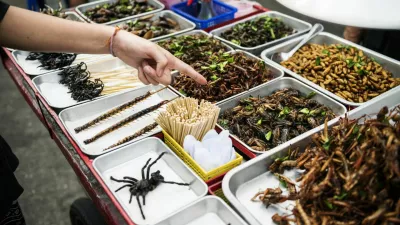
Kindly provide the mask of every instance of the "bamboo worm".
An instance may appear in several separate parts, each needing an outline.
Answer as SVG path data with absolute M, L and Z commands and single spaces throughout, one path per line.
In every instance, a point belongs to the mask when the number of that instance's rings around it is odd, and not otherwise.
M 105 151 L 123 144 L 135 139 L 141 136 L 146 133 L 151 131 L 157 127 L 159 125 L 155 122 L 143 128 L 132 135 L 126 137 L 120 140 L 116 143 L 110 146 L 103 150 L 104 151 Z
M 74 129 L 76 133 L 78 133 L 84 130 L 89 128 L 94 125 L 110 117 L 127 109 L 133 106 L 139 102 L 144 100 L 151 96 L 152 95 L 157 93 L 167 88 L 168 87 L 165 87 L 153 92 L 148 91 L 146 94 L 139 96 L 132 100 L 114 108 L 101 115 L 90 121 L 81 126 Z
M 165 104 L 174 100 L 174 99 L 170 100 L 165 100 L 157 104 L 140 111 L 124 119 L 102 131 L 97 134 L 91 138 L 84 140 L 84 144 L 89 144 L 106 135 L 130 123 L 141 117 L 158 109 Z

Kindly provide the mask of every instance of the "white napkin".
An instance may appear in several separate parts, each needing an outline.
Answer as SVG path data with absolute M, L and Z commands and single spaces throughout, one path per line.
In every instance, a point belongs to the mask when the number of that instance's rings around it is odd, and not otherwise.
M 235 159 L 236 158 L 236 154 L 232 145 L 232 141 L 229 137 L 229 131 L 222 131 L 219 135 L 215 130 L 211 130 L 203 137 L 202 142 L 197 140 L 191 135 L 187 135 L 184 140 L 183 146 L 185 150 L 204 170 L 209 171 L 225 164 Z

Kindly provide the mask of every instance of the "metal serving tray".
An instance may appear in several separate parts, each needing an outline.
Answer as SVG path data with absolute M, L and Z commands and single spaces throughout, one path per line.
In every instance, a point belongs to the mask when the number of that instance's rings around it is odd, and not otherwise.
M 66 18 L 72 21 L 85 22 L 87 22 L 82 18 L 75 12 L 71 11 L 70 11 L 65 12 L 65 14 L 69 16 Z
M 135 224 L 139 225 L 146 224 L 153 224 L 164 219 L 169 215 L 179 210 L 189 204 L 199 199 L 207 194 L 207 187 L 205 183 L 178 158 L 175 153 L 171 150 L 158 138 L 147 138 L 145 139 L 124 147 L 118 150 L 101 156 L 94 160 L 93 165 L 96 171 Z M 110 176 L 121 180 L 123 176 L 130 176 L 141 180 L 141 169 L 149 158 L 152 158 L 152 162 L 163 152 L 167 152 L 151 169 L 151 173 L 159 170 L 166 181 L 170 181 L 190 183 L 190 186 L 181 186 L 169 184 L 160 184 L 157 188 L 146 195 L 146 205 L 142 207 L 146 220 L 142 218 L 136 199 L 134 197 L 130 205 L 129 203 L 130 194 L 128 187 L 116 193 L 115 190 L 124 185 L 124 184 L 110 180 Z
M 247 51 L 256 55 L 259 55 L 261 52 L 263 50 L 274 45 L 278 44 L 303 34 L 312 28 L 311 24 L 282 13 L 274 11 L 269 11 L 264 13 L 253 16 L 239 21 L 222 27 L 211 31 L 211 34 L 215 35 L 219 39 L 227 43 L 236 49 Z M 275 18 L 279 18 L 287 25 L 293 28 L 297 32 L 286 37 L 269 42 L 258 46 L 252 47 L 243 47 L 221 37 L 221 34 L 238 24 L 249 21 L 254 20 L 259 17 L 266 16 L 266 15 Z
M 268 62 L 264 62 L 271 71 L 274 78 L 267 82 L 259 85 L 255 87 L 243 92 L 232 96 L 226 99 L 224 99 L 218 102 L 216 102 L 216 104 L 220 104 L 222 103 L 230 100 L 233 99 L 242 94 L 255 89 L 262 86 L 272 82 L 280 78 L 284 75 L 283 71 L 272 64 Z M 247 57 L 258 60 L 262 60 L 260 58 L 248 52 L 240 50 L 233 50 L 231 51 L 227 52 L 231 54 L 244 53 Z M 185 96 L 173 87 L 172 86 L 168 86 L 178 94 L 183 97 L 192 97 L 190 96 Z M 172 72 L 172 76 L 177 76 L 179 73 L 179 71 L 174 71 L 176 72 Z
M 91 101 L 87 100 L 79 102 L 73 99 L 72 98 L 68 88 L 64 85 L 59 83 L 62 77 L 57 74 L 61 71 L 56 71 L 54 72 L 35 77 L 32 81 L 35 87 L 38 91 L 44 98 L 48 104 L 52 107 L 56 109 L 63 109 L 75 105 Z M 110 72 L 119 69 L 129 67 L 129 66 L 117 58 L 112 57 L 108 57 L 97 61 L 89 63 L 87 63 L 88 70 L 92 73 L 95 72 Z M 138 82 L 136 87 L 140 87 L 144 85 L 140 82 Z M 105 97 L 104 96 L 100 96 L 94 99 Z M 114 93 L 108 96 L 114 95 L 119 93 Z
M 286 156 L 289 150 L 298 147 L 303 149 L 312 142 L 312 135 L 323 130 L 324 124 L 309 132 L 309 134 L 293 139 L 262 155 L 254 159 L 231 170 L 223 179 L 222 188 L 226 197 L 235 209 L 244 217 L 246 221 L 253 225 L 267 225 L 274 224 L 271 218 L 274 213 L 283 213 L 292 214 L 284 209 L 284 207 L 270 207 L 267 209 L 259 204 L 249 201 L 257 191 L 270 187 L 274 188 L 279 186 L 279 181 L 269 173 L 268 168 L 273 162 L 277 158 Z M 400 104 L 400 100 L 398 96 L 400 95 L 400 88 L 390 93 L 386 93 L 377 97 L 360 107 L 353 110 L 348 113 L 350 119 L 355 119 L 365 115 L 375 115 L 384 105 L 393 108 Z M 331 121 L 331 126 L 339 122 L 340 116 Z M 289 173 L 284 175 L 294 175 Z
M 207 224 L 212 225 L 224 225 L 228 224 L 233 225 L 246 225 L 247 223 L 242 219 L 223 201 L 219 197 L 213 196 L 206 196 L 188 206 L 159 223 L 155 225 L 203 225 Z
M 38 67 L 41 65 L 39 61 L 35 60 L 31 61 L 26 59 L 30 52 L 26 51 L 19 50 L 15 50 L 11 53 L 16 62 L 26 74 L 33 76 L 35 76 L 50 73 L 56 71 L 58 71 L 58 69 L 52 70 L 48 70 Z M 81 62 L 86 62 L 84 63 L 95 61 L 101 58 L 107 57 L 109 55 L 98 55 L 82 54 L 78 54 L 75 60 L 70 66 L 75 65 L 80 63 Z M 62 67 L 64 68 L 68 67 L 67 65 L 66 67 Z
M 162 11 L 165 7 L 166 6 L 157 0 L 147 0 L 148 4 L 153 6 L 154 10 L 144 13 L 126 17 L 105 23 L 102 24 L 106 25 L 113 24 L 120 22 L 124 20 L 129 19 L 140 17 Z M 101 1 L 97 1 L 79 5 L 75 9 L 78 14 L 87 21 L 91 23 L 95 23 L 86 16 L 85 13 L 88 9 L 96 7 L 96 5 L 101 5 L 107 3 L 113 3 L 119 0 L 99 0 Z
M 161 17 L 169 18 L 174 20 L 177 21 L 180 26 L 180 30 L 174 33 L 169 34 L 150 39 L 148 40 L 152 41 L 156 41 L 174 36 L 190 31 L 194 29 L 196 25 L 192 22 L 181 16 L 169 10 L 165 10 L 160 12 L 155 13 L 151 19 L 153 21 Z M 125 19 L 122 21 L 117 23 L 113 23 L 109 25 L 116 26 L 123 25 L 130 21 L 135 20 L 133 19 Z
M 99 123 L 92 127 L 79 133 L 75 132 L 74 128 L 80 126 L 113 108 L 123 104 L 150 91 L 156 91 L 164 87 L 160 85 L 156 86 L 149 85 L 127 92 L 103 98 L 73 107 L 64 110 L 60 112 L 59 116 L 63 124 L 66 128 L 68 132 L 84 153 L 88 155 L 95 156 L 100 155 L 143 138 L 150 136 L 161 131 L 161 128 L 159 127 L 125 144 L 103 151 L 106 148 L 126 137 L 133 134 L 137 131 L 148 125 L 155 122 L 154 120 L 161 108 L 138 119 L 121 128 L 114 131 L 102 137 L 88 145 L 83 142 L 85 139 L 89 138 L 127 117 L 142 110 L 158 103 L 164 100 L 169 100 L 175 98 L 177 95 L 167 88 L 162 91 L 152 95 L 148 98 L 138 103 L 134 106 L 104 121 Z
M 396 90 L 390 91 L 383 94 L 369 101 L 365 104 L 349 112 L 349 118 L 353 119 L 358 118 L 366 114 L 372 116 L 376 115 L 379 111 L 379 110 L 385 106 L 386 106 L 390 109 L 392 109 L 400 105 L 400 88 L 396 88 Z
M 334 35 L 326 32 L 321 32 L 316 36 L 306 43 L 323 44 L 340 44 L 352 46 L 357 48 L 363 51 L 365 55 L 375 58 L 383 67 L 393 73 L 393 77 L 400 77 L 400 62 L 376 52 Z M 286 73 L 307 84 L 327 95 L 346 105 L 353 106 L 360 106 L 366 103 L 356 103 L 348 101 L 323 88 L 316 84 L 284 67 L 277 63 L 273 62 L 270 58 L 274 53 L 279 52 L 287 52 L 290 50 L 298 43 L 302 40 L 302 36 L 270 48 L 263 51 L 261 54 L 262 59 L 269 62 L 277 67 L 281 69 Z M 388 91 L 390 92 L 396 89 L 400 88 L 399 86 Z
M 195 35 L 200 34 L 206 36 L 210 38 L 215 38 L 212 34 L 208 33 L 203 30 L 194 30 L 181 34 L 172 36 L 174 37 L 178 37 L 186 35 Z M 228 45 L 224 42 L 222 42 L 220 43 L 226 47 L 226 52 L 232 51 L 233 49 L 232 47 Z M 164 38 L 160 40 L 157 40 L 156 43 L 160 43 L 161 42 L 166 41 L 172 38 L 173 37 L 167 37 L 169 38 Z
M 274 91 L 280 90 L 284 88 L 293 88 L 299 91 L 303 94 L 306 95 L 311 92 L 315 92 L 317 94 L 312 98 L 320 103 L 331 108 L 337 117 L 338 116 L 345 114 L 347 111 L 345 107 L 341 104 L 330 98 L 326 96 L 320 92 L 292 78 L 285 77 L 252 90 L 248 92 L 235 97 L 221 104 L 216 104 L 221 108 L 220 115 L 221 115 L 227 110 L 233 108 L 238 105 L 240 100 L 252 96 L 260 96 L 262 97 L 271 95 Z M 254 153 L 258 154 L 267 153 L 263 151 L 258 151 L 253 149 L 244 142 L 242 141 L 236 136 L 232 134 L 233 138 L 243 145 L 249 149 Z M 311 133 L 317 128 L 315 128 L 302 134 L 295 138 L 301 138 L 301 136 L 307 136 Z M 328 124 L 330 124 L 335 120 L 331 120 Z M 221 125 L 217 125 L 222 129 L 223 129 Z M 266 152 L 274 150 L 272 149 Z

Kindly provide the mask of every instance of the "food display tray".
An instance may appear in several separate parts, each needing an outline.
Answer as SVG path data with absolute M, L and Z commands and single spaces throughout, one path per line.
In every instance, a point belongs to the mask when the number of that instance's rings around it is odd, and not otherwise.
M 369 101 L 365 104 L 352 110 L 348 113 L 350 119 L 353 119 L 358 118 L 366 114 L 370 117 L 374 116 L 378 113 L 380 109 L 386 106 L 390 109 L 388 110 L 395 108 L 395 107 L 400 105 L 400 88 L 395 89 L 397 90 L 390 91 L 383 94 Z
M 72 11 L 68 11 L 64 13 L 67 15 L 67 19 L 72 20 L 70 21 L 86 22 L 86 21 L 75 12 Z
M 35 87 L 38 91 L 44 98 L 48 104 L 52 107 L 56 109 L 62 109 L 87 102 L 91 100 L 87 100 L 79 102 L 73 99 L 72 98 L 68 88 L 64 85 L 59 83 L 62 77 L 58 75 L 59 71 L 56 71 L 51 73 L 46 74 L 35 77 L 32 81 Z M 131 67 L 129 66 L 117 58 L 108 57 L 87 64 L 88 71 L 92 72 L 107 72 L 119 69 Z M 139 80 L 136 87 L 140 87 L 144 85 Z M 109 96 L 117 94 L 119 92 L 108 95 Z M 97 99 L 105 96 L 100 96 L 94 99 Z M 127 90 L 121 91 L 123 92 Z
M 306 95 L 311 92 L 315 92 L 317 94 L 312 98 L 320 103 L 331 108 L 337 117 L 347 112 L 346 108 L 341 104 L 332 99 L 320 92 L 292 78 L 285 77 L 247 92 L 227 101 L 221 104 L 216 104 L 221 108 L 220 115 L 221 115 L 227 110 L 233 108 L 238 105 L 240 100 L 252 96 L 260 96 L 262 97 L 271 95 L 274 92 L 280 90 L 284 88 L 293 88 L 299 91 L 303 94 Z M 240 138 L 232 134 L 233 138 L 256 154 L 261 154 L 266 152 L 259 151 L 253 149 L 244 142 L 240 140 Z M 291 140 L 302 138 L 302 136 L 307 136 L 311 133 L 317 128 L 315 128 L 302 134 Z M 335 120 L 331 120 L 328 124 L 330 124 Z M 223 129 L 219 124 L 218 126 Z M 274 150 L 272 149 L 267 152 Z
M 188 206 L 161 222 L 155 225 L 206 225 L 204 224 L 213 225 L 246 225 L 247 223 L 241 218 L 224 202 L 220 198 L 213 196 L 206 196 Z
M 101 24 L 106 25 L 117 23 L 122 21 L 128 19 L 136 18 L 151 14 L 156 13 L 163 10 L 166 6 L 157 0 L 147 0 L 148 4 L 154 7 L 154 10 L 153 10 L 149 12 L 139 14 L 119 19 L 105 23 Z M 89 19 L 85 14 L 85 13 L 88 9 L 96 7 L 97 5 L 101 5 L 107 3 L 113 3 L 119 0 L 99 0 L 101 1 L 97 1 L 79 5 L 75 9 L 78 14 L 87 21 L 91 23 L 95 23 L 95 22 Z
M 232 96 L 228 98 L 227 98 L 215 103 L 218 105 L 222 104 L 224 102 L 234 99 L 238 96 L 249 91 L 253 90 L 270 83 L 278 79 L 283 77 L 284 74 L 282 70 L 277 68 L 277 67 L 269 62 L 265 62 L 266 66 L 270 69 L 272 74 L 274 78 L 267 82 L 259 85 L 241 93 Z M 240 50 L 233 50 L 228 52 L 228 53 L 233 54 L 242 53 L 248 57 L 249 58 L 262 61 L 262 59 L 248 52 Z M 190 96 L 186 96 L 181 93 L 173 87 L 169 86 L 172 90 L 178 94 L 183 97 L 192 97 Z M 174 71 L 173 73 L 172 71 L 172 76 L 176 76 L 179 75 L 179 71 Z
M 41 65 L 39 61 L 35 60 L 26 60 L 26 58 L 29 54 L 31 52 L 19 50 L 13 50 L 12 55 L 15 60 L 25 73 L 29 75 L 34 76 L 50 73 L 59 70 L 57 69 L 51 70 L 47 70 L 40 67 L 39 66 Z M 82 54 L 78 54 L 76 58 L 72 63 L 71 66 L 74 65 L 81 63 L 79 62 L 84 62 L 86 63 L 98 60 L 106 57 L 109 55 L 98 55 Z
M 268 152 L 252 160 L 233 169 L 227 173 L 223 180 L 222 187 L 224 193 L 226 197 L 235 209 L 244 217 L 246 221 L 253 225 L 268 225 L 273 224 L 271 217 L 276 213 L 285 213 L 284 207 L 269 207 L 268 209 L 260 203 L 251 202 L 250 200 L 258 190 L 263 190 L 268 187 L 275 188 L 279 186 L 279 181 L 268 171 L 268 167 L 273 163 L 275 159 L 286 156 L 289 150 L 299 147 L 303 150 L 312 140 L 312 135 L 323 130 L 324 125 L 322 125 L 305 135 L 287 142 Z M 383 106 L 388 106 L 388 108 L 393 108 L 400 104 L 400 100 L 398 97 L 400 94 L 400 88 L 390 93 L 384 94 L 375 98 L 362 106 L 355 109 L 347 113 L 350 119 L 355 119 L 365 115 L 376 115 Z M 331 121 L 331 126 L 339 122 L 340 116 Z M 287 215 L 292 213 L 286 210 Z M 285 175 L 289 175 L 285 171 Z
M 195 25 L 194 23 L 179 15 L 169 10 L 164 10 L 151 15 L 154 16 L 150 19 L 153 21 L 161 17 L 169 18 L 177 22 L 180 26 L 180 30 L 171 34 L 169 34 L 150 39 L 148 40 L 152 41 L 156 41 L 174 36 L 191 31 L 191 30 L 195 29 Z M 126 24 L 129 20 L 130 21 L 134 19 L 124 19 L 123 21 L 115 23 L 109 24 L 113 26 L 118 26 Z M 139 18 L 138 18 L 136 19 L 141 19 Z
M 355 47 L 363 51 L 366 56 L 372 57 L 378 62 L 386 69 L 392 73 L 394 77 L 400 77 L 400 62 L 376 52 L 351 42 L 332 34 L 324 32 L 321 32 L 309 41 L 306 43 L 323 44 L 339 44 L 351 46 Z M 270 48 L 263 51 L 261 54 L 262 59 L 269 62 L 277 67 L 281 69 L 286 73 L 329 96 L 346 105 L 357 107 L 366 103 L 354 103 L 340 97 L 316 84 L 296 73 L 284 67 L 277 63 L 273 62 L 270 58 L 274 53 L 279 52 L 288 52 L 296 45 L 302 40 L 302 36 Z M 400 86 L 392 89 L 386 92 L 391 92 L 400 87 Z
M 207 194 L 207 185 L 195 174 L 158 138 L 147 138 L 124 147 L 118 150 L 99 157 L 94 160 L 93 166 L 107 187 L 112 193 L 125 211 L 136 225 L 153 224 L 165 219 L 169 215 L 199 199 Z M 114 191 L 125 184 L 110 180 L 110 176 L 121 180 L 125 175 L 141 180 L 141 169 L 149 158 L 153 161 L 163 152 L 168 152 L 158 162 L 151 167 L 150 173 L 159 170 L 166 181 L 182 182 L 189 183 L 191 186 L 182 186 L 170 184 L 160 184 L 157 188 L 146 195 L 146 205 L 142 205 L 143 212 L 146 217 L 144 221 L 142 217 L 135 197 L 129 205 L 130 192 L 128 187 L 118 192 Z
M 123 127 L 114 131 L 87 145 L 82 141 L 93 136 L 103 130 L 129 116 L 164 100 L 170 100 L 177 97 L 177 95 L 168 89 L 166 89 L 154 94 L 130 108 L 104 121 L 99 123 L 92 127 L 78 133 L 75 132 L 74 128 L 80 126 L 102 114 L 113 108 L 123 104 L 137 97 L 145 94 L 149 91 L 157 91 L 164 87 L 160 85 L 156 86 L 149 85 L 127 92 L 103 98 L 80 105 L 63 110 L 59 115 L 61 121 L 66 128 L 68 132 L 84 153 L 91 156 L 95 156 L 100 155 L 143 138 L 150 136 L 161 131 L 159 127 L 141 136 L 122 145 L 103 151 L 106 148 L 126 137 L 133 134 L 137 131 L 148 125 L 155 122 L 154 120 L 160 110 L 165 107 L 165 106 L 134 121 Z
M 194 30 L 181 34 L 172 36 L 175 37 L 179 37 L 185 35 L 194 35 L 201 34 L 210 38 L 215 38 L 212 34 L 208 33 L 203 30 Z M 226 52 L 232 51 L 233 49 L 232 47 L 228 45 L 224 42 L 222 42 L 220 43 L 226 47 Z M 156 41 L 157 43 L 171 39 L 173 37 L 169 37 L 161 40 Z
M 238 49 L 252 53 L 256 55 L 260 55 L 261 51 L 265 49 L 280 43 L 284 42 L 293 38 L 301 35 L 311 29 L 311 24 L 282 13 L 274 11 L 269 11 L 264 13 L 258 14 L 228 25 L 221 27 L 210 32 L 217 38 L 227 43 L 233 47 L 233 48 Z M 230 29 L 234 27 L 235 25 L 249 21 L 255 20 L 257 17 L 268 16 L 275 18 L 279 18 L 287 25 L 293 28 L 297 32 L 286 37 L 271 41 L 261 45 L 253 47 L 243 47 L 223 38 L 222 38 L 221 34 Z

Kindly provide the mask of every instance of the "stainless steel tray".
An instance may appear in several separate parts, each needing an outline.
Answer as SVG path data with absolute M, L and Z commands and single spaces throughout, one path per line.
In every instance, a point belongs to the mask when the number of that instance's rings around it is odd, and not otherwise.
M 400 77 L 400 62 L 398 61 L 366 48 L 329 33 L 321 32 L 316 36 L 306 43 L 323 44 L 340 44 L 352 46 L 357 48 L 363 51 L 365 55 L 375 58 L 383 67 L 393 73 L 393 77 Z M 269 62 L 277 67 L 281 69 L 286 73 L 307 84 L 327 95 L 346 105 L 353 106 L 360 106 L 366 103 L 356 103 L 348 101 L 342 98 L 312 82 L 307 79 L 272 61 L 270 58 L 274 53 L 279 52 L 287 52 L 290 50 L 298 43 L 302 40 L 302 36 L 270 48 L 263 51 L 261 54 L 262 59 Z M 400 88 L 399 86 L 388 91 L 389 93 L 395 89 Z
M 272 215 L 279 211 L 282 214 L 282 208 L 272 207 L 266 208 L 256 203 L 251 202 L 250 199 L 258 190 L 270 187 L 278 187 L 279 181 L 272 177 L 268 169 L 275 159 L 281 157 L 286 156 L 289 150 L 298 147 L 303 150 L 308 144 L 312 142 L 312 135 L 321 131 L 325 127 L 322 125 L 317 128 L 309 132 L 308 135 L 304 135 L 283 144 L 265 154 L 258 157 L 245 164 L 243 164 L 231 170 L 223 179 L 222 188 L 226 197 L 235 209 L 244 217 L 246 221 L 253 225 L 259 225 L 263 224 L 267 225 L 274 224 L 271 219 Z M 400 95 L 400 88 L 390 93 L 386 93 L 377 97 L 360 107 L 348 112 L 349 119 L 356 119 L 366 114 L 373 116 L 384 106 L 392 108 L 400 104 L 400 100 L 398 96 Z M 331 126 L 338 123 L 340 116 L 331 121 Z
M 196 34 L 207 36 L 210 38 L 215 38 L 212 34 L 208 33 L 203 30 L 194 30 L 181 34 L 172 36 L 175 37 L 177 37 L 185 35 L 198 35 Z M 233 50 L 233 48 L 225 43 L 226 42 L 221 42 L 221 44 L 225 46 L 227 52 Z M 157 40 L 156 43 L 157 43 L 171 39 L 173 37 L 167 37 L 169 38 L 160 39 L 162 40 Z
M 233 108 L 238 105 L 240 100 L 252 96 L 260 96 L 262 97 L 270 95 L 274 92 L 281 89 L 286 88 L 293 88 L 300 91 L 301 93 L 306 95 L 309 93 L 314 91 L 317 94 L 312 98 L 320 103 L 331 108 L 337 117 L 338 116 L 344 115 L 347 111 L 345 107 L 341 104 L 332 99 L 318 91 L 292 78 L 285 77 L 252 90 L 248 92 L 235 97 L 221 104 L 216 104 L 221 108 L 220 115 L 221 115 L 227 110 Z M 254 150 L 244 142 L 242 141 L 236 136 L 232 134 L 232 137 L 253 152 L 257 154 L 267 153 L 266 152 Z M 315 128 L 302 134 L 295 138 L 296 139 L 300 138 L 303 136 L 307 136 L 312 133 L 319 128 Z M 331 120 L 328 124 L 330 124 L 335 120 Z M 271 151 L 279 146 L 267 151 L 267 152 Z M 219 124 L 218 126 L 223 129 Z
M 274 78 L 267 82 L 263 84 L 261 84 L 255 87 L 243 92 L 232 96 L 226 99 L 224 99 L 218 102 L 216 102 L 216 104 L 220 104 L 224 102 L 228 101 L 235 98 L 240 95 L 247 92 L 255 89 L 262 86 L 272 82 L 277 79 L 281 78 L 284 74 L 282 70 L 277 68 L 277 67 L 268 62 L 264 62 L 271 71 Z M 260 58 L 248 52 L 240 50 L 233 50 L 228 52 L 228 53 L 235 54 L 240 53 L 244 53 L 247 57 L 258 60 L 262 60 Z M 181 96 L 185 97 L 187 96 L 185 96 L 173 87 L 172 86 L 168 86 L 175 92 Z M 176 72 L 172 72 L 172 76 L 175 76 L 179 74 L 179 71 L 174 71 Z M 186 97 L 191 97 L 192 96 L 188 96 Z
M 82 18 L 75 12 L 71 11 L 68 11 L 64 13 L 69 16 L 67 17 L 69 20 L 81 22 L 87 22 Z
M 227 43 L 236 49 L 247 51 L 256 55 L 260 54 L 262 50 L 277 44 L 288 40 L 301 35 L 311 29 L 311 24 L 282 13 L 274 11 L 269 11 L 264 13 L 253 16 L 239 21 L 222 27 L 211 31 L 211 34 L 215 35 L 219 39 Z M 293 34 L 286 37 L 269 42 L 258 46 L 252 47 L 243 47 L 221 37 L 222 33 L 232 28 L 236 25 L 245 22 L 253 20 L 257 18 L 265 15 L 276 18 L 280 18 L 285 24 L 293 28 L 297 32 Z
M 206 225 L 204 224 L 213 225 L 224 225 L 228 224 L 233 225 L 246 225 L 247 223 L 242 219 L 223 201 L 219 197 L 213 196 L 206 196 L 195 202 L 189 205 L 183 209 L 176 213 L 170 216 L 166 219 L 160 222 L 155 225 Z
M 177 157 L 160 139 L 154 138 L 147 138 L 105 155 L 101 156 L 94 160 L 93 165 L 96 171 L 135 224 L 139 225 L 146 224 L 153 224 L 164 219 L 169 215 L 179 210 L 189 204 L 199 199 L 207 194 L 207 185 Z M 115 193 L 115 190 L 124 185 L 110 180 L 110 176 L 117 178 L 121 178 L 124 176 L 129 176 L 141 179 L 141 169 L 149 158 L 152 158 L 152 162 L 163 152 L 168 152 L 152 167 L 151 172 L 160 171 L 162 176 L 168 181 L 183 182 L 190 183 L 190 187 L 167 184 L 160 184 L 157 188 L 146 195 L 146 205 L 141 207 L 147 219 L 143 220 L 135 197 L 129 205 L 129 200 L 130 194 L 127 188 Z
M 72 98 L 67 87 L 59 83 L 62 77 L 58 75 L 59 71 L 54 72 L 35 77 L 32 81 L 35 87 L 38 91 L 44 98 L 47 103 L 52 107 L 56 109 L 63 109 L 75 105 L 84 103 L 90 101 L 88 100 L 79 102 L 73 99 Z M 108 57 L 97 61 L 89 63 L 87 63 L 88 70 L 93 73 L 94 72 L 110 72 L 117 69 L 123 68 L 130 67 L 117 58 L 112 57 Z M 145 85 L 138 81 L 137 88 Z M 104 97 L 105 96 L 100 96 L 95 99 Z M 108 96 L 114 95 L 119 93 L 115 93 Z
M 103 151 L 106 148 L 126 137 L 133 134 L 144 127 L 153 123 L 156 116 L 161 109 L 155 111 L 146 115 L 111 133 L 99 139 L 92 143 L 87 145 L 82 141 L 93 136 L 99 132 L 105 129 L 130 115 L 156 104 L 164 100 L 169 100 L 175 98 L 177 95 L 170 90 L 166 89 L 158 93 L 154 94 L 149 98 L 138 103 L 134 106 L 117 115 L 110 118 L 86 130 L 79 133 L 74 132 L 74 128 L 78 127 L 95 118 L 105 112 L 115 107 L 123 104 L 150 91 L 155 91 L 160 89 L 164 86 L 154 86 L 150 85 L 127 92 L 103 98 L 80 105 L 66 109 L 60 112 L 59 116 L 63 124 L 66 128 L 68 132 L 84 153 L 88 155 L 95 156 L 111 151 L 138 140 L 152 135 L 161 131 L 161 128 L 159 127 L 125 144 Z
M 18 64 L 25 73 L 29 75 L 34 76 L 50 73 L 56 71 L 57 71 L 57 69 L 53 70 L 48 70 L 38 67 L 41 65 L 39 61 L 35 60 L 31 61 L 26 59 L 30 52 L 26 51 L 18 50 L 13 50 L 12 55 L 17 64 Z M 98 60 L 105 57 L 110 56 L 108 55 L 98 55 L 82 54 L 78 54 L 75 60 L 71 65 L 75 65 L 81 63 L 79 62 L 84 62 L 86 63 Z
M 348 116 L 349 114 L 349 118 L 353 119 L 358 118 L 366 114 L 370 116 L 370 117 L 376 115 L 379 111 L 379 110 L 385 106 L 386 106 L 390 109 L 392 109 L 400 105 L 400 88 L 395 89 L 397 90 L 390 91 L 383 94 L 371 100 L 359 107 L 350 111 L 349 110 Z
M 194 29 L 196 25 L 192 22 L 181 16 L 169 10 L 165 10 L 160 12 L 155 13 L 151 19 L 153 21 L 161 17 L 169 18 L 174 20 L 177 21 L 180 26 L 180 30 L 176 32 L 171 34 L 165 35 L 150 39 L 150 41 L 156 41 L 171 37 L 180 34 L 190 31 Z M 115 23 L 110 24 L 110 25 L 115 26 L 117 26 L 125 24 L 129 21 L 135 20 L 133 19 L 124 19 L 123 21 Z
M 102 24 L 107 25 L 120 22 L 124 20 L 129 19 L 140 17 L 162 11 L 165 7 L 166 6 L 157 0 L 147 0 L 148 4 L 152 5 L 154 8 L 154 10 L 149 12 L 144 13 L 135 15 L 134 16 L 130 16 L 112 21 L 105 23 Z M 85 13 L 88 9 L 93 8 L 97 5 L 99 5 L 107 3 L 113 3 L 117 1 L 118 0 L 99 0 L 101 1 L 97 1 L 79 5 L 75 9 L 78 14 L 87 21 L 91 23 L 95 23 L 86 16 Z

